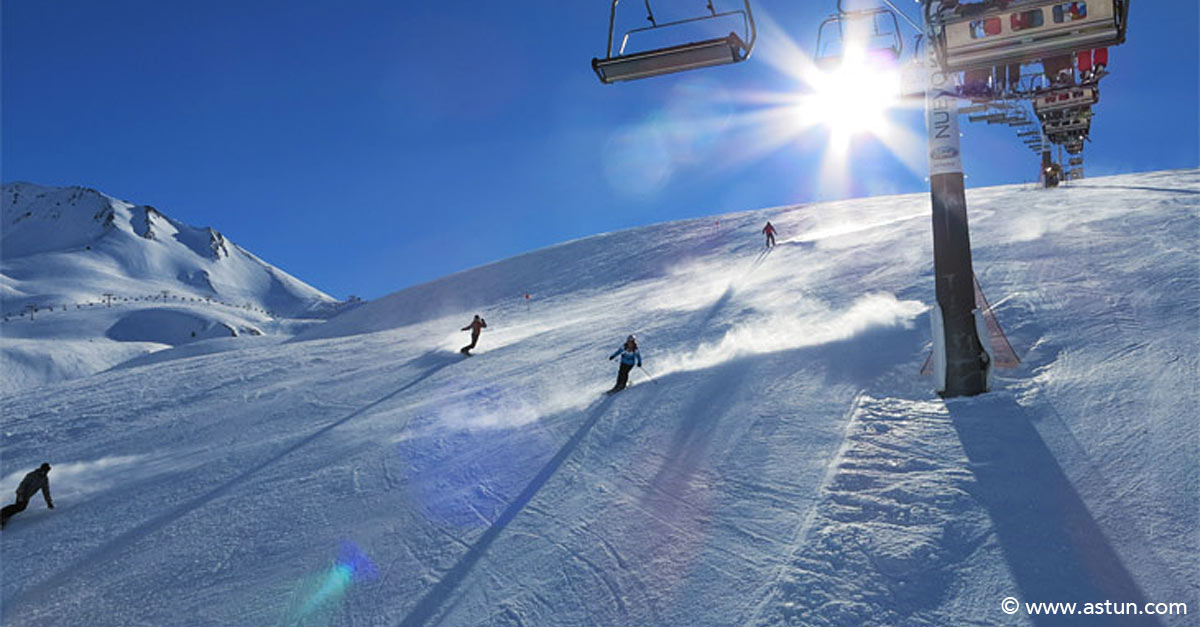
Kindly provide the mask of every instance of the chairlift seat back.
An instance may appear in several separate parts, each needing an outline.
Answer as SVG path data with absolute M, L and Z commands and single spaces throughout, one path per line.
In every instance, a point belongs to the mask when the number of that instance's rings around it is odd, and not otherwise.
M 1090 127 L 1090 120 L 1079 118 L 1067 118 L 1069 119 L 1046 121 L 1043 127 L 1047 135 L 1059 135 L 1076 131 L 1087 131 Z
M 621 81 L 640 79 L 694 69 L 734 63 L 745 60 L 749 55 L 750 50 L 746 43 L 735 33 L 730 32 L 729 36 L 603 59 L 593 58 L 592 67 L 602 82 L 606 84 Z
M 1099 88 L 1095 85 L 1079 85 L 1057 89 L 1038 94 L 1034 99 L 1034 110 L 1039 115 L 1054 111 L 1058 111 L 1095 105 L 1099 100 Z

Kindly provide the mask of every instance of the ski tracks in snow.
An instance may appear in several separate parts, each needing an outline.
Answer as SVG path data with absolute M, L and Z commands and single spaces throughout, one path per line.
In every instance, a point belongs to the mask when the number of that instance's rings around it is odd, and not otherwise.
M 800 624 L 814 626 L 856 624 L 894 624 L 954 622 L 952 617 L 937 614 L 957 566 L 974 555 L 991 534 L 987 514 L 971 504 L 970 487 L 974 481 L 945 406 L 940 402 L 874 398 L 862 395 L 853 404 L 843 447 L 830 467 L 818 504 L 798 535 L 795 553 L 764 597 L 752 625 Z
M 1004 392 L 952 401 L 859 397 L 853 406 L 842 449 L 830 467 L 816 509 L 798 534 L 793 555 L 766 593 L 751 625 L 801 624 L 814 627 L 846 625 L 992 624 L 1007 617 L 1000 613 L 999 601 L 1011 595 L 1030 602 L 1091 602 L 1099 599 L 1145 603 L 1146 597 L 1106 536 L 1112 532 L 1096 521 L 1021 408 Z M 1093 615 L 1080 624 L 1162 624 L 1150 616 L 1112 621 Z M 970 593 L 961 589 L 969 580 Z

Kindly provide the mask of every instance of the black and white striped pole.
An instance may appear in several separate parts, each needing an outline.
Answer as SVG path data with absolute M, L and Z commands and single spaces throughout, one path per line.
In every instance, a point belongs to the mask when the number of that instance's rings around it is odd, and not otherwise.
M 946 93 L 952 91 L 949 78 L 933 66 L 926 96 L 936 291 L 937 305 L 933 313 L 934 373 L 939 393 L 944 397 L 972 396 L 988 391 L 989 356 L 981 344 L 975 314 L 974 282 L 961 155 L 957 97 Z

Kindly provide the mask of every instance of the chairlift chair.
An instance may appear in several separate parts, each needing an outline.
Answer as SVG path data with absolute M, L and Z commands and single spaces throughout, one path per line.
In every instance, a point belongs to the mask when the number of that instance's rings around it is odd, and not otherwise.
M 903 42 L 897 16 L 892 10 L 882 7 L 858 10 L 844 11 L 839 0 L 837 13 L 825 19 L 819 27 L 816 55 L 813 61 L 823 70 L 835 69 L 843 60 L 848 35 L 851 40 L 860 37 L 866 40 L 866 52 L 871 59 L 883 58 L 892 64 L 899 60 L 903 51 Z M 885 41 L 887 45 L 874 45 Z M 863 29 L 869 21 L 869 29 Z
M 939 65 L 947 72 L 954 72 L 1036 62 L 1048 57 L 1071 54 L 1080 50 L 1119 45 L 1125 41 L 1129 4 L 1129 0 L 1031 0 L 1019 3 L 996 2 L 992 0 L 974 4 L 944 3 L 940 0 L 924 0 L 927 22 L 932 26 Z
M 709 14 L 659 24 L 652 13 L 649 0 L 645 0 L 650 26 L 632 29 L 625 33 L 615 54 L 613 50 L 616 10 L 619 0 L 613 0 L 610 12 L 609 35 L 605 59 L 592 58 L 592 67 L 603 84 L 658 76 L 693 69 L 736 63 L 746 60 L 751 54 L 756 38 L 756 29 L 748 0 L 743 0 L 744 9 L 717 12 L 710 0 L 706 3 Z M 725 36 L 666 47 L 626 53 L 626 47 L 632 35 L 706 21 L 738 16 L 742 17 L 743 33 L 731 32 Z
M 1099 88 L 1095 84 L 1071 86 L 1052 90 L 1037 94 L 1033 100 L 1034 111 L 1040 116 L 1053 111 L 1060 111 L 1075 108 L 1081 108 L 1097 104 L 1099 100 Z
M 987 116 L 985 120 L 987 124 L 1002 124 L 1011 125 L 1015 122 L 1022 122 L 1027 120 L 1023 116 L 1017 115 L 1011 115 L 1008 113 L 1000 113 Z
M 1043 128 L 1047 135 L 1056 135 L 1081 131 L 1087 131 L 1090 127 L 1091 118 L 1075 117 L 1069 117 L 1055 120 L 1048 120 L 1043 123 Z
M 1079 157 L 1072 157 L 1068 162 L 1070 166 L 1079 166 L 1083 165 L 1083 158 Z

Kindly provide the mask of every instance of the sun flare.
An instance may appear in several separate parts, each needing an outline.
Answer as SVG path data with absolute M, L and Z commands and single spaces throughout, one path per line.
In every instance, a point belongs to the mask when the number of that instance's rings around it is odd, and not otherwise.
M 848 54 L 838 68 L 814 74 L 811 79 L 814 91 L 804 102 L 802 113 L 810 124 L 818 124 L 829 128 L 834 148 L 843 148 L 853 136 L 867 132 L 882 138 L 889 130 L 886 113 L 898 103 L 899 78 L 896 72 L 872 64 L 861 54 Z

